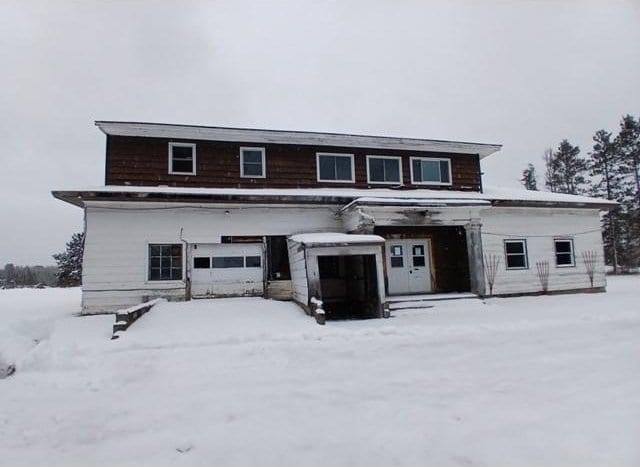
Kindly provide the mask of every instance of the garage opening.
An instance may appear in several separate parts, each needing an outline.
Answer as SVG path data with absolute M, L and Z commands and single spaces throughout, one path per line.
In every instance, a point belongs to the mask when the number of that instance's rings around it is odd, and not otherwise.
M 327 319 L 365 319 L 378 317 L 381 304 L 379 298 L 375 255 L 354 255 L 318 256 L 318 262 L 320 285 L 322 300 Z

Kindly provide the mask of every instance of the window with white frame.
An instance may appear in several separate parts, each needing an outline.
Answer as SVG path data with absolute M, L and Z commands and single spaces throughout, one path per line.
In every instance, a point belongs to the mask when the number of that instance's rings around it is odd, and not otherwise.
M 554 242 L 555 254 L 556 262 L 556 266 L 561 267 L 575 267 L 575 258 L 573 244 L 573 239 L 555 239 Z
M 196 175 L 196 145 L 191 143 L 177 143 L 171 142 L 169 145 L 169 174 L 184 175 Z
M 354 172 L 354 156 L 350 154 L 316 153 L 317 175 L 317 179 L 321 182 L 341 182 L 346 183 L 355 181 Z
M 522 239 L 512 240 L 504 240 L 505 258 L 506 269 L 528 269 L 528 263 L 526 240 Z
M 380 156 L 367 156 L 367 179 L 369 183 L 393 184 L 396 185 L 402 183 L 402 160 L 400 157 Z
M 182 260 L 182 244 L 148 244 L 148 281 L 182 280 L 182 273 L 183 269 Z
M 411 157 L 411 177 L 412 183 L 417 184 L 451 185 L 451 168 L 450 159 L 438 158 L 427 158 Z
M 241 147 L 240 151 L 241 177 L 246 178 L 266 178 L 265 157 L 265 149 L 260 147 Z

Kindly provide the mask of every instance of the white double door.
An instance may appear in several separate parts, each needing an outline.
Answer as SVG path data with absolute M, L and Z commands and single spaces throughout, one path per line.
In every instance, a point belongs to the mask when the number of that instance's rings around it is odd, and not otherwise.
M 431 279 L 429 247 L 430 243 L 428 239 L 406 239 L 396 240 L 390 239 L 386 241 L 387 271 L 390 294 L 409 294 L 428 293 L 432 291 Z

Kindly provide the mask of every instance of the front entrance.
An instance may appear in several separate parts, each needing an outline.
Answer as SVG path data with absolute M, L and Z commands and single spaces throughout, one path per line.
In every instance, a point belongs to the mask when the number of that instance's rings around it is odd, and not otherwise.
M 262 296 L 264 291 L 263 278 L 263 249 L 261 244 L 192 244 L 189 261 L 191 261 L 191 293 L 193 297 L 248 296 Z
M 411 294 L 428 293 L 432 291 L 430 264 L 430 241 L 426 239 L 388 239 L 386 243 L 387 269 L 387 273 L 389 285 L 389 294 Z

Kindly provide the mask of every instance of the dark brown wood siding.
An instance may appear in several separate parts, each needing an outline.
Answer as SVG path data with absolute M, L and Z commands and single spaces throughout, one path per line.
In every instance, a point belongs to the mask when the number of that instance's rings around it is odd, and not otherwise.
M 163 185 L 185 187 L 286 188 L 336 187 L 349 188 L 390 187 L 387 184 L 367 184 L 366 155 L 402 156 L 403 160 L 403 189 L 425 188 L 472 191 L 481 191 L 479 155 L 436 153 L 429 152 L 317 146 L 249 143 L 181 140 L 162 138 L 107 136 L 106 185 L 154 186 Z M 451 186 L 411 185 L 410 174 L 410 156 L 450 158 L 453 182 Z M 355 163 L 355 183 L 330 183 L 317 181 L 316 152 L 353 154 Z M 168 142 L 187 142 L 196 144 L 196 175 L 169 175 L 168 170 Z M 246 146 L 264 147 L 266 151 L 266 178 L 240 178 L 240 147 Z

